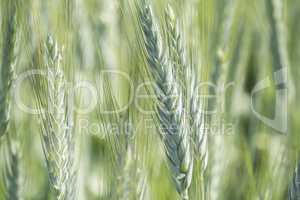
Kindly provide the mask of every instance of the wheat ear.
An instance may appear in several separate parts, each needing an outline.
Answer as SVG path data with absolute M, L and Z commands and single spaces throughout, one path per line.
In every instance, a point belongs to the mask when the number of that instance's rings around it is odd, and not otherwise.
M 110 198 L 122 200 L 133 199 L 141 199 L 140 195 L 145 195 L 143 190 L 146 185 L 139 185 L 142 183 L 140 181 L 144 179 L 141 173 L 137 173 L 137 153 L 135 147 L 135 143 L 136 131 L 133 126 L 134 124 L 134 109 L 130 106 L 128 107 L 126 112 L 119 113 L 120 106 L 117 101 L 112 91 L 112 86 L 110 81 L 107 77 L 103 77 L 103 86 L 102 95 L 104 96 L 105 100 L 102 106 L 109 110 L 116 111 L 108 115 L 99 113 L 100 119 L 103 125 L 107 140 L 110 145 L 112 154 L 113 166 L 115 174 L 113 174 L 119 178 L 113 180 L 112 184 L 113 192 L 111 192 Z M 112 125 L 117 126 L 117 131 L 113 132 L 107 125 Z M 129 76 L 134 79 L 132 71 Z
M 197 84 L 198 78 L 196 70 L 194 69 L 188 61 L 183 43 L 183 39 L 178 22 L 175 18 L 174 11 L 169 4 L 165 12 L 169 49 L 169 51 L 173 66 L 176 69 L 178 78 L 182 89 L 185 93 L 184 95 L 188 100 L 186 101 L 185 108 L 190 115 L 190 128 L 191 136 L 193 136 L 193 142 L 195 145 L 195 151 L 199 159 L 203 161 L 203 170 L 205 169 L 207 161 L 207 134 L 205 134 L 204 121 L 204 117 L 202 113 L 203 106 L 199 99 L 199 95 L 197 91 Z M 188 90 L 192 92 L 188 93 Z
M 5 28 L 4 29 L 3 45 L 2 60 L 1 68 L 0 101 L 0 137 L 6 134 L 8 131 L 9 115 L 10 103 L 9 99 L 10 95 L 10 90 L 12 83 L 15 60 L 14 48 L 15 50 L 15 36 L 16 32 L 15 27 L 15 7 L 12 3 L 8 2 L 8 15 L 4 17 L 7 18 L 4 24 Z
M 46 43 L 44 62 L 47 72 L 48 81 L 40 82 L 35 84 L 35 89 L 39 110 L 40 108 L 42 134 L 41 135 L 43 149 L 49 176 L 50 183 L 55 193 L 56 199 L 63 200 L 74 199 L 76 191 L 76 172 L 74 168 L 74 138 L 72 105 L 68 98 L 66 87 L 66 81 L 60 68 L 61 60 L 61 52 L 56 41 L 55 42 L 51 36 L 49 36 Z
M 112 190 L 110 198 L 117 199 L 129 199 L 130 193 L 132 193 L 129 188 L 130 186 L 130 178 L 126 169 L 127 163 L 131 161 L 129 157 L 131 152 L 130 152 L 130 143 L 129 139 L 130 133 L 126 128 L 128 121 L 128 116 L 121 114 L 117 112 L 113 112 L 111 115 L 99 114 L 100 118 L 102 124 L 105 129 L 104 131 L 112 152 L 113 170 L 114 174 L 113 175 L 119 177 L 113 179 L 111 185 Z M 112 89 L 109 80 L 104 79 L 103 83 L 103 88 L 102 92 L 105 97 L 105 103 L 101 106 L 111 110 L 118 110 L 119 106 L 117 101 L 112 93 Z M 108 125 L 118 126 L 116 132 L 112 132 Z
M 20 192 L 20 168 L 19 170 L 20 162 L 19 164 L 20 158 L 20 153 L 17 145 L 16 144 L 12 144 L 12 140 L 10 138 L 8 134 L 7 137 L 7 148 L 6 161 L 4 173 L 4 180 L 5 194 L 5 198 L 8 200 L 17 200 L 21 199 Z
M 175 18 L 174 12 L 169 4 L 165 12 L 165 14 L 169 52 L 173 67 L 176 69 L 178 82 L 182 83 L 180 85 L 184 94 L 185 100 L 184 104 L 186 116 L 189 116 L 189 134 L 191 142 L 194 148 L 194 155 L 196 167 L 200 167 L 200 175 L 199 180 L 201 181 L 201 185 L 202 189 L 200 193 L 204 195 L 204 188 L 203 175 L 207 165 L 207 160 L 208 156 L 207 149 L 207 135 L 205 131 L 204 122 L 204 116 L 202 112 L 203 105 L 201 101 L 200 103 L 197 85 L 198 76 L 195 67 L 189 60 L 186 55 L 186 51 L 184 47 L 184 39 L 180 30 L 179 22 Z
M 151 8 L 147 5 L 139 9 L 139 19 L 143 34 L 146 51 L 146 58 L 149 66 L 149 70 L 156 84 L 154 91 L 157 97 L 157 102 L 156 113 L 159 123 L 159 132 L 163 142 L 171 171 L 178 193 L 180 194 L 182 199 L 188 199 L 188 190 L 190 186 L 192 176 L 193 162 L 190 151 L 189 138 L 188 140 L 186 121 L 184 115 L 182 100 L 182 95 L 175 80 L 174 71 L 170 65 L 166 64 L 163 58 L 161 49 L 158 40 L 158 33 L 153 22 Z M 175 99 L 171 97 L 176 97 Z
M 13 140 L 12 140 L 9 132 L 10 110 L 11 101 L 10 99 L 11 87 L 14 74 L 15 57 L 16 35 L 16 27 L 15 23 L 16 13 L 16 7 L 15 3 L 7 2 L 7 16 L 4 17 L 3 29 L 4 31 L 1 70 L 0 93 L 0 137 L 6 135 L 6 158 L 5 168 L 3 173 L 5 193 L 5 198 L 9 200 L 16 200 L 20 199 L 20 186 L 19 163 L 20 159 L 18 150 L 15 148 L 15 144 L 12 144 Z

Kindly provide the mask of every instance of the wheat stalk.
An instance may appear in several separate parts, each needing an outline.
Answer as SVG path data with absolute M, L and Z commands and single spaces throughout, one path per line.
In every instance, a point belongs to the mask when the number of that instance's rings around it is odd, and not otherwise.
M 288 192 L 288 200 L 298 200 L 300 197 L 300 170 L 299 165 L 300 167 L 300 162 L 299 162 L 297 167 L 296 167 L 292 183 L 290 184 Z
M 55 42 L 51 36 L 49 36 L 46 43 L 45 58 L 45 64 L 47 72 L 48 81 L 43 81 L 39 80 L 34 84 L 36 97 L 37 97 L 38 107 L 40 110 L 42 135 L 41 136 L 43 149 L 48 171 L 50 183 L 55 193 L 56 199 L 63 200 L 74 199 L 76 195 L 76 172 L 74 168 L 74 137 L 73 122 L 72 103 L 67 95 L 66 84 L 63 74 L 60 68 L 61 60 L 61 52 L 56 41 Z
M 146 51 L 146 57 L 149 67 L 150 72 L 156 84 L 154 91 L 157 97 L 158 104 L 156 108 L 156 113 L 159 123 L 159 132 L 165 147 L 166 153 L 173 178 L 175 182 L 177 190 L 182 199 L 188 199 L 188 190 L 191 182 L 193 165 L 193 161 L 191 156 L 186 119 L 185 121 L 184 111 L 182 101 L 182 95 L 176 83 L 174 72 L 171 65 L 167 64 L 164 60 L 162 55 L 162 51 L 159 45 L 158 37 L 158 32 L 155 28 L 152 17 L 152 12 L 150 7 L 147 5 L 139 8 L 139 19 L 143 34 Z M 175 99 L 171 97 L 176 97 Z

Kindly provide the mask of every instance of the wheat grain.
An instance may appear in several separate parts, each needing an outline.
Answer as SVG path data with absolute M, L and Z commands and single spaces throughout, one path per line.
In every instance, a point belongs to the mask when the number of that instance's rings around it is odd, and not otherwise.
M 139 9 L 139 20 L 143 35 L 146 51 L 146 58 L 149 66 L 149 70 L 156 84 L 154 91 L 157 97 L 157 102 L 156 113 L 159 123 L 159 132 L 165 147 L 166 153 L 168 159 L 171 172 L 176 185 L 177 190 L 182 199 L 188 199 L 188 190 L 191 182 L 193 165 L 193 161 L 191 157 L 190 147 L 187 132 L 187 124 L 184 118 L 184 111 L 182 101 L 182 95 L 177 84 L 172 66 L 164 61 L 158 39 L 159 36 L 152 18 L 152 13 L 151 8 L 147 5 L 142 5 L 143 7 Z

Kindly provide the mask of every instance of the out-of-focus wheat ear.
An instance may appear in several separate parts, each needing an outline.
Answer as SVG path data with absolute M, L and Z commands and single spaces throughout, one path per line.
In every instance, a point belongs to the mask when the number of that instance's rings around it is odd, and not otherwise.
M 197 76 L 192 74 L 191 79 L 191 91 L 190 106 L 190 119 L 191 129 L 195 153 L 196 159 L 201 161 L 201 172 L 202 174 L 206 170 L 208 158 L 208 153 L 207 140 L 208 136 L 205 118 L 204 106 L 204 102 L 201 102 L 199 92 L 199 88 L 197 88 Z M 194 74 L 196 73 L 194 69 Z
M 76 199 L 76 173 L 74 161 L 75 142 L 73 126 L 74 126 L 72 102 L 68 95 L 66 85 L 66 81 L 60 65 L 62 57 L 61 55 L 61 51 L 56 41 L 49 35 L 45 46 L 44 65 L 47 72 L 47 81 L 36 80 L 40 84 L 35 84 L 35 89 L 39 110 L 40 108 L 41 122 L 41 128 L 42 132 L 41 137 L 43 150 L 46 162 L 51 187 L 54 191 L 55 198 L 61 200 Z
M 180 195 L 182 199 L 188 199 L 188 189 L 189 189 L 192 177 L 193 164 L 193 160 L 191 156 L 189 136 L 188 137 L 187 123 L 185 119 L 184 108 L 182 101 L 183 96 L 178 85 L 174 74 L 174 70 L 170 64 L 164 61 L 159 40 L 159 35 L 154 23 L 151 8 L 147 5 L 139 5 L 139 20 L 143 35 L 145 50 L 145 54 L 151 76 L 154 79 L 155 85 L 153 89 L 157 99 L 156 113 L 158 121 L 157 127 L 159 128 L 159 133 L 163 141 L 171 173 L 176 186 L 177 191 Z
M 19 147 L 16 143 L 12 143 L 11 139 L 10 138 L 8 134 L 7 137 L 7 141 L 6 146 L 7 144 L 6 153 L 6 159 L 5 168 L 3 173 L 5 193 L 5 198 L 8 200 L 17 200 L 21 199 L 21 195 L 20 186 L 21 186 L 20 181 L 20 162 L 19 164 L 20 158 L 20 151 Z
M 0 137 L 7 133 L 8 129 L 9 114 L 10 106 L 10 89 L 12 84 L 14 68 L 15 60 L 15 52 L 14 54 L 15 46 L 15 37 L 16 33 L 15 20 L 15 4 L 10 2 L 6 2 L 8 3 L 7 16 L 3 16 L 4 20 L 3 27 L 2 58 L 1 68 L 0 87 Z
M 234 15 L 238 4 L 236 0 L 227 0 L 229 1 L 225 1 L 224 9 L 221 20 L 220 29 L 219 33 L 218 33 L 216 41 L 217 41 L 216 50 L 213 73 L 212 74 L 212 79 L 214 84 L 218 84 L 226 79 L 227 73 L 229 48 L 230 44 L 230 37 L 233 26 L 234 20 Z
M 286 39 L 287 34 L 286 29 L 283 18 L 283 2 L 279 0 L 267 0 L 266 3 L 267 12 L 270 28 L 270 48 L 272 55 L 272 59 L 273 71 L 277 73 L 277 78 L 281 81 L 286 81 L 288 75 L 289 76 L 288 83 L 283 83 L 282 87 L 289 87 L 289 98 L 293 98 L 291 97 L 294 96 L 295 90 L 290 74 L 289 75 L 290 66 L 287 47 L 287 37 Z
M 293 179 L 289 187 L 288 194 L 288 200 L 296 200 L 300 199 L 300 162 L 299 162 L 297 167 L 296 167 Z
M 270 26 L 270 34 L 271 36 L 270 41 L 270 45 L 272 53 L 274 71 L 276 71 L 289 66 L 289 64 L 286 45 L 286 40 L 284 36 L 286 35 L 283 22 L 282 15 L 282 2 L 278 0 L 267 0 L 266 3 L 267 13 Z

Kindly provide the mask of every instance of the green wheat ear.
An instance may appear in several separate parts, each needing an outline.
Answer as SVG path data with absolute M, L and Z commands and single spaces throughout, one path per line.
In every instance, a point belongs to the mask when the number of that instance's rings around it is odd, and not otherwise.
M 10 100 L 12 80 L 13 81 L 15 61 L 16 31 L 16 8 L 15 3 L 7 2 L 5 13 L 3 24 L 3 44 L 1 68 L 0 85 L 0 137 L 6 135 L 5 142 L 5 150 L 7 151 L 5 155 L 5 167 L 3 173 L 3 180 L 5 192 L 4 193 L 5 198 L 9 200 L 16 200 L 20 199 L 20 180 L 19 160 L 20 162 L 19 154 L 20 156 L 19 149 L 15 148 L 16 146 L 14 142 L 11 138 L 11 133 L 9 130 L 10 114 L 11 98 Z
M 206 144 L 207 140 L 207 136 L 204 130 L 204 117 L 202 113 L 203 103 L 199 101 L 197 87 L 198 76 L 196 71 L 191 65 L 188 61 L 183 43 L 183 39 L 179 24 L 175 17 L 174 11 L 169 4 L 165 11 L 167 32 L 168 39 L 168 43 L 170 58 L 172 64 L 176 71 L 176 75 L 181 86 L 184 94 L 185 99 L 185 108 L 190 117 L 191 136 L 193 137 L 193 142 L 195 145 L 195 150 L 197 158 L 201 159 L 205 164 L 207 159 L 207 148 Z M 187 90 L 191 90 L 191 94 L 188 94 Z M 202 167 L 205 168 L 206 164 Z
M 188 60 L 184 46 L 184 40 L 180 29 L 179 22 L 176 20 L 174 12 L 169 4 L 165 12 L 165 18 L 166 22 L 168 43 L 170 58 L 172 64 L 176 71 L 177 81 L 180 83 L 185 102 L 184 106 L 186 114 L 186 118 L 188 115 L 189 121 L 188 120 L 189 126 L 188 135 L 190 136 L 194 151 L 194 156 L 196 163 L 200 162 L 200 166 L 201 174 L 203 175 L 207 165 L 208 154 L 207 151 L 207 134 L 204 125 L 205 125 L 204 116 L 202 112 L 203 107 L 203 103 L 199 101 L 199 97 L 197 85 L 197 73 L 194 67 Z M 202 186 L 204 186 L 204 182 L 203 180 Z
M 7 16 L 4 16 L 5 20 L 4 22 L 3 45 L 1 69 L 0 92 L 0 137 L 7 134 L 8 130 L 10 103 L 10 89 L 12 84 L 14 68 L 15 60 L 15 56 L 14 52 L 15 46 L 15 36 L 16 32 L 15 27 L 15 7 L 12 3 L 8 3 L 8 11 Z
M 6 158 L 7 158 L 5 166 L 4 174 L 4 178 L 3 183 L 4 181 L 5 194 L 4 194 L 7 200 L 17 200 L 21 199 L 20 188 L 21 185 L 20 180 L 20 150 L 18 145 L 12 141 L 10 137 L 8 135 L 7 140 L 7 149 Z
M 67 93 L 66 82 L 63 72 L 61 70 L 61 62 L 62 58 L 61 51 L 56 41 L 50 36 L 48 36 L 45 46 L 44 61 L 44 68 L 47 72 L 47 81 L 39 80 L 34 80 L 35 94 L 37 98 L 38 107 L 40 111 L 41 123 L 41 128 L 42 132 L 41 137 L 43 150 L 46 162 L 50 183 L 54 192 L 56 199 L 63 200 L 74 199 L 76 195 L 76 171 L 74 165 L 74 156 L 75 140 L 74 136 L 72 103 L 68 97 Z
M 188 190 L 191 183 L 193 167 L 193 160 L 191 156 L 189 136 L 188 138 L 187 122 L 185 119 L 183 100 L 183 95 L 180 89 L 176 83 L 175 71 L 169 61 L 165 62 L 159 42 L 159 35 L 154 23 L 151 8 L 147 5 L 141 5 L 139 12 L 139 20 L 143 35 L 146 51 L 145 53 L 150 73 L 156 84 L 153 89 L 157 98 L 156 114 L 158 121 L 157 127 L 159 128 L 159 133 L 163 141 L 171 173 L 176 186 L 176 188 L 182 199 L 188 199 Z

